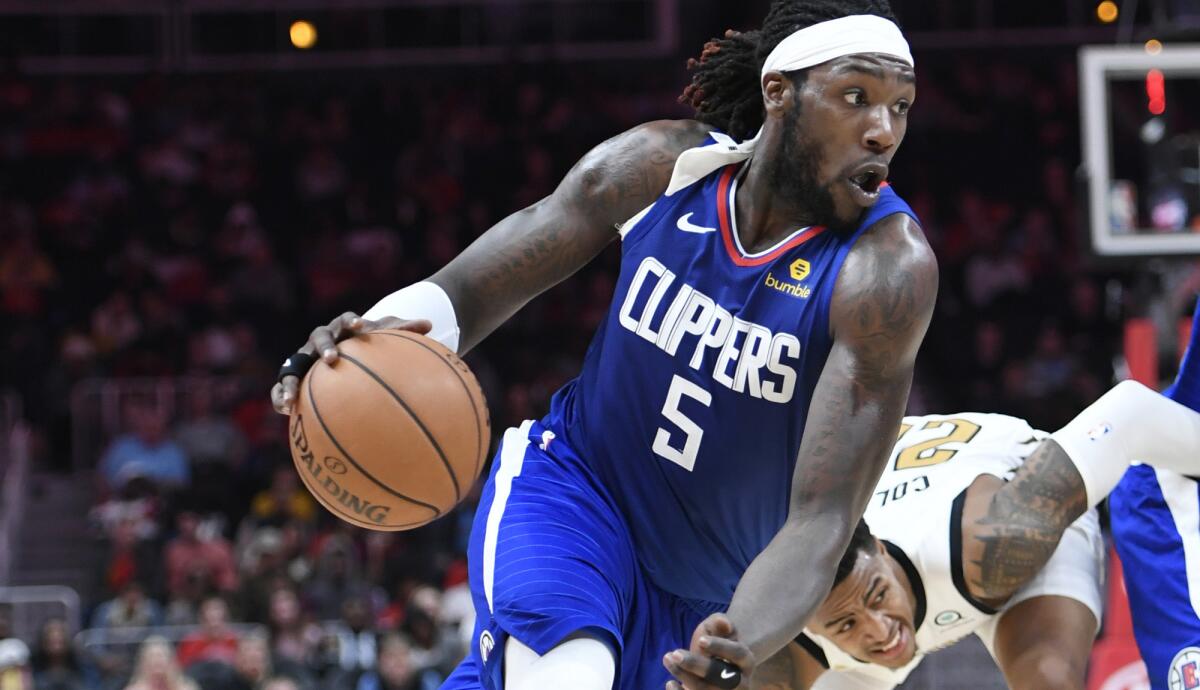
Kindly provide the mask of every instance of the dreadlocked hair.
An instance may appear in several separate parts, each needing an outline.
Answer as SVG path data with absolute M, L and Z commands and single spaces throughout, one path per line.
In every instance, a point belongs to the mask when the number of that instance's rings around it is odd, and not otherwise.
M 896 21 L 887 0 L 774 0 L 760 30 L 743 32 L 727 30 L 722 38 L 714 38 L 706 43 L 700 56 L 689 59 L 687 66 L 693 77 L 678 99 L 695 108 L 695 119 L 718 128 L 739 141 L 753 136 L 763 124 L 764 113 L 760 83 L 760 72 L 767 57 L 782 40 L 796 31 L 822 22 L 853 15 L 870 14 Z M 802 79 L 802 75 L 793 74 L 793 79 Z

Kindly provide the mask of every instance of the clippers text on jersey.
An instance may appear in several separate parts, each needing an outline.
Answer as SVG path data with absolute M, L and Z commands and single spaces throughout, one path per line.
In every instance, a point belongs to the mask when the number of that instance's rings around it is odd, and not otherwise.
M 737 318 L 710 297 L 684 282 L 654 257 L 646 257 L 637 268 L 619 313 L 620 322 L 623 327 L 648 341 L 673 358 L 687 337 L 692 348 L 688 365 L 699 372 L 709 350 L 717 353 L 711 371 L 712 379 L 733 391 L 776 403 L 788 403 L 793 396 L 797 375 L 793 365 L 798 363 L 801 345 L 797 337 L 789 333 L 774 333 L 766 327 Z

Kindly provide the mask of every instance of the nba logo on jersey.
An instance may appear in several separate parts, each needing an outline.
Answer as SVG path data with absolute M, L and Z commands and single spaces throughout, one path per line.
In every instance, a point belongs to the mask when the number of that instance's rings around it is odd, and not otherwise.
M 1108 423 L 1100 423 L 1087 432 L 1087 437 L 1092 441 L 1097 441 L 1112 432 L 1112 426 Z
M 1169 673 L 1168 682 L 1170 690 L 1192 690 L 1200 687 L 1200 670 L 1198 666 L 1200 662 L 1200 648 L 1194 647 L 1188 647 L 1181 650 L 1175 657 L 1171 664 Z

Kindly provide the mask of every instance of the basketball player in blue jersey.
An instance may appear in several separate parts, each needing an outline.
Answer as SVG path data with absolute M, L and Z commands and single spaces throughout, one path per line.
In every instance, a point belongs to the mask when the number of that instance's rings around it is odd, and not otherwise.
M 731 34 L 707 44 L 684 98 L 696 106 L 696 121 L 646 123 L 599 145 L 577 162 L 551 196 L 504 219 L 428 280 L 391 294 L 360 317 L 349 313 L 313 331 L 306 346 L 286 362 L 272 396 L 278 411 L 288 412 L 301 374 L 318 356 L 336 366 L 337 340 L 385 326 L 425 333 L 465 353 L 535 296 L 572 274 L 614 239 L 622 241 L 622 265 L 611 307 L 588 351 L 582 372 L 554 396 L 548 416 L 506 431 L 478 508 L 467 558 L 478 619 L 472 652 L 446 683 L 446 689 L 530 690 L 552 688 L 645 690 L 665 685 L 669 665 L 688 687 L 730 686 L 797 635 L 830 588 L 833 573 L 875 485 L 905 406 L 915 356 L 931 316 L 937 289 L 937 266 L 911 209 L 884 183 L 916 94 L 913 59 L 885 0 L 777 0 L 759 31 Z M 747 652 L 730 659 L 710 644 L 709 633 L 739 639 Z
M 1197 472 L 1184 472 L 1148 465 L 1132 466 L 1111 495 L 1109 503 L 1114 544 L 1122 562 L 1135 636 L 1153 690 L 1193 690 L 1200 687 L 1200 480 Z M 1185 405 L 1200 408 L 1200 377 L 1185 377 L 1186 372 L 1200 370 L 1200 352 L 1193 346 L 1185 355 L 1178 378 L 1163 394 Z M 1193 319 L 1192 342 L 1200 336 L 1200 312 Z

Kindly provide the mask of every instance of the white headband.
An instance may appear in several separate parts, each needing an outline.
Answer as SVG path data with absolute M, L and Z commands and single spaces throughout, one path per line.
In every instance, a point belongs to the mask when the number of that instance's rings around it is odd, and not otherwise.
M 796 31 L 780 42 L 767 58 L 762 69 L 762 76 L 771 71 L 784 72 L 808 68 L 847 55 L 862 53 L 880 53 L 900 59 L 911 66 L 915 66 L 908 44 L 898 26 L 890 20 L 874 15 L 853 15 L 819 23 Z

